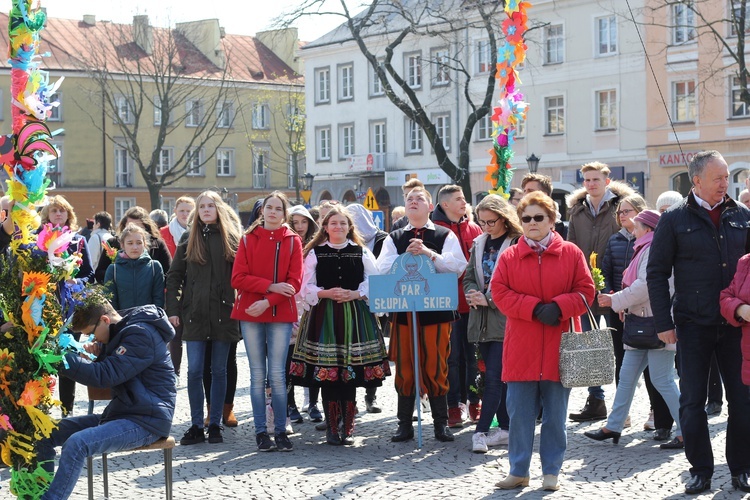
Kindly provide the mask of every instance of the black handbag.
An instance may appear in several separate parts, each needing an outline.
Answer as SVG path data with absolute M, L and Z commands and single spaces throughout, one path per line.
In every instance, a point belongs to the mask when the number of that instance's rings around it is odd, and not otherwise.
M 623 343 L 628 346 L 638 349 L 660 349 L 665 347 L 665 343 L 658 338 L 654 316 L 640 316 L 633 314 L 627 314 L 625 317 L 623 332 Z

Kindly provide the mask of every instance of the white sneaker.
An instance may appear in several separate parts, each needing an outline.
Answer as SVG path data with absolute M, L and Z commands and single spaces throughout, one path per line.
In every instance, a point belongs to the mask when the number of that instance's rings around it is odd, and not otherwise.
M 647 420 L 644 424 L 644 430 L 653 430 L 655 429 L 654 422 L 654 414 L 652 409 L 650 412 Z
M 310 401 L 309 392 L 309 388 L 305 387 L 303 388 L 304 398 L 303 403 L 304 403 L 301 409 L 301 413 L 307 413 L 308 411 Z
M 286 422 L 286 426 L 285 431 L 287 435 L 291 435 L 295 433 L 294 432 L 291 422 L 291 418 L 287 417 Z
M 507 430 L 499 429 L 487 435 L 486 442 L 487 446 L 502 446 L 508 444 L 508 438 L 509 434 Z
M 422 413 L 426 413 L 431 412 L 431 407 L 429 403 L 429 399 L 427 395 L 424 395 L 421 397 Z
M 475 432 L 472 437 L 472 451 L 475 453 L 485 453 L 488 451 L 487 438 L 487 434 L 480 432 Z

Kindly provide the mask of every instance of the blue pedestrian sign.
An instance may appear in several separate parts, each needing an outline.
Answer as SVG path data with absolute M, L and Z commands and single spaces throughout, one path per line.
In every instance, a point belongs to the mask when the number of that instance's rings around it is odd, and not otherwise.
M 383 211 L 375 210 L 376 211 L 371 211 L 372 217 L 375 224 L 380 230 L 384 230 L 384 213 Z

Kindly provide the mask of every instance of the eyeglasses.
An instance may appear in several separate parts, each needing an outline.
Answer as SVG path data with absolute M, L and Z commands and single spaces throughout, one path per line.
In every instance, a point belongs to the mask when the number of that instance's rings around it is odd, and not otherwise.
M 533 216 L 522 216 L 521 219 L 523 223 L 529 223 L 533 220 L 532 219 L 536 222 L 540 222 L 544 221 L 547 217 L 546 215 L 538 214 Z
M 484 221 L 480 219 L 477 220 L 477 224 L 482 227 L 487 226 L 491 228 L 495 226 L 495 224 L 503 217 L 498 217 L 497 219 Z
M 617 211 L 616 214 L 618 217 L 620 216 L 629 214 L 630 212 L 634 212 L 637 210 L 633 209 L 624 209 Z

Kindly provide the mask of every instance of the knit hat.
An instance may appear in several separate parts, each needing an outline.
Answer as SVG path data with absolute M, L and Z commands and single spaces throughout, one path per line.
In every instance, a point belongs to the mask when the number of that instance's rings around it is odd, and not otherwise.
M 644 210 L 639 213 L 635 216 L 633 220 L 641 223 L 651 228 L 653 231 L 656 227 L 660 218 L 660 213 L 654 210 Z
M 656 208 L 659 209 L 664 206 L 670 207 L 679 202 L 683 200 L 684 197 L 678 192 L 674 191 L 666 191 L 659 195 L 656 202 Z

